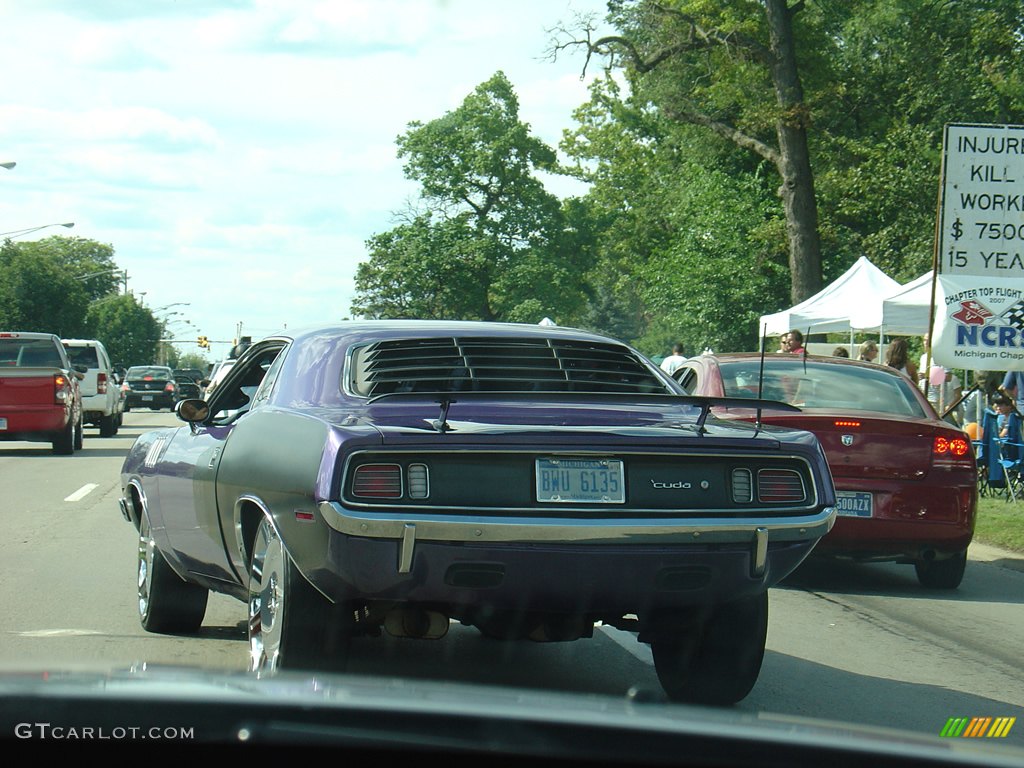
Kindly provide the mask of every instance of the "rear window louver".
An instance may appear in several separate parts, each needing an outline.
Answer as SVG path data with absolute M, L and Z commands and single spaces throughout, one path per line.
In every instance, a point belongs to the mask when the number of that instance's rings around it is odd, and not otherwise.
M 356 394 L 368 397 L 407 392 L 457 392 L 462 391 L 509 392 L 661 393 L 666 393 L 666 387 L 635 354 L 623 346 L 576 340 L 517 338 L 423 338 L 379 342 L 359 349 L 355 355 L 352 388 Z

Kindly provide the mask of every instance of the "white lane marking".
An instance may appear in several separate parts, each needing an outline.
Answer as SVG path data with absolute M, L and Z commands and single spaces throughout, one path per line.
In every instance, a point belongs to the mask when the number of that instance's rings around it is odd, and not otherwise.
M 636 634 L 615 628 L 609 625 L 602 624 L 598 627 L 603 633 L 637 658 L 642 661 L 653 666 L 653 656 L 648 644 L 638 642 Z
M 98 635 L 103 633 L 99 631 L 80 629 L 52 629 L 50 630 L 41 630 L 17 632 L 10 633 L 25 637 L 60 637 L 75 636 Z
M 76 502 L 81 500 L 96 488 L 98 487 L 98 484 L 90 483 L 85 485 L 64 499 L 64 501 L 71 502 Z

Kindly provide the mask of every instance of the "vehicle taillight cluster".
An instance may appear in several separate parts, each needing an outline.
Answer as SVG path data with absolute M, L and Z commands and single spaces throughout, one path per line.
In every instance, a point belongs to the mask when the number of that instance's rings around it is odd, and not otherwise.
M 62 374 L 55 374 L 53 378 L 54 380 L 54 391 L 55 403 L 60 404 L 66 404 L 70 399 L 71 389 L 67 377 Z
M 429 497 L 429 474 L 427 466 L 421 463 L 413 463 L 404 468 L 398 464 L 363 464 L 355 469 L 352 484 L 352 495 L 356 497 L 383 499 L 398 499 L 407 494 L 410 499 L 425 499 Z
M 732 473 L 732 495 L 734 503 L 743 504 L 751 503 L 756 499 L 762 503 L 787 504 L 799 504 L 806 500 L 807 494 L 803 479 L 798 472 L 786 469 L 761 469 L 754 473 L 748 469 L 735 469 Z
M 175 387 L 174 383 L 169 381 L 166 385 L 165 384 L 164 390 L 169 393 L 173 393 L 175 391 Z
M 99 372 L 97 375 L 97 394 L 106 394 L 108 385 L 107 376 L 105 372 Z
M 958 467 L 964 467 L 973 466 L 975 459 L 970 441 L 965 437 L 952 437 L 939 435 L 934 438 L 932 452 L 933 464 L 937 466 Z

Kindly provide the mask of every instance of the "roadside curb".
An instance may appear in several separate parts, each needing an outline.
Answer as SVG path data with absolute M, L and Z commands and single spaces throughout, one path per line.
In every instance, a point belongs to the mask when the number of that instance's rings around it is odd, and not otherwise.
M 991 563 L 1001 567 L 1017 571 L 1024 572 L 1024 553 L 1017 552 L 977 541 L 973 541 L 970 545 L 968 551 L 968 559 Z

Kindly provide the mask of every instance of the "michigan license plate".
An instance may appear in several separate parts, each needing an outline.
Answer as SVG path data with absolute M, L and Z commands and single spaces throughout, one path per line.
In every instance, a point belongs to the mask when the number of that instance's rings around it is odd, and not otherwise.
M 154 397 L 153 395 L 143 395 L 141 399 L 143 400 L 141 401 L 151 401 L 155 398 Z
M 582 458 L 543 458 L 536 460 L 537 501 L 553 503 L 596 503 L 619 504 L 624 503 L 625 498 L 623 461 Z
M 873 497 L 871 493 L 867 492 L 856 492 L 836 491 L 837 499 L 836 507 L 838 516 L 869 518 L 873 516 Z

